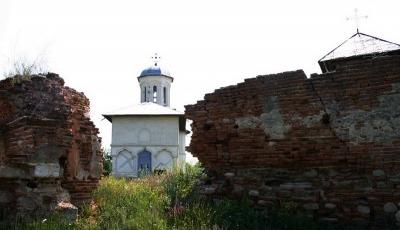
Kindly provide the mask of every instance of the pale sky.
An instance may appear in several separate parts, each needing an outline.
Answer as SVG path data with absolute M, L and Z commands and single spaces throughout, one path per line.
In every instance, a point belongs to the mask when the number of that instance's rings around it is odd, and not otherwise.
M 320 72 L 317 61 L 323 56 L 356 32 L 355 21 L 346 21 L 346 17 L 354 17 L 354 9 L 358 8 L 359 15 L 368 15 L 368 19 L 361 19 L 359 25 L 360 31 L 375 36 L 400 44 L 400 4 L 398 0 L 356 0 L 338 1 L 307 0 L 299 1 L 293 0 L 267 1 L 203 0 L 199 1 L 183 0 L 110 1 L 90 0 L 69 1 L 43 0 L 0 0 L 0 73 L 6 72 L 15 59 L 43 60 L 49 71 L 57 73 L 64 78 L 66 85 L 84 93 L 91 100 L 91 118 L 100 129 L 104 147 L 109 148 L 111 137 L 111 124 L 106 120 L 102 120 L 102 114 L 127 105 L 140 103 L 140 95 L 137 77 L 143 69 L 151 64 L 151 57 L 156 51 L 162 58 L 162 65 L 168 68 L 175 80 L 171 88 L 171 106 L 183 111 L 183 106 L 203 99 L 204 94 L 221 87 L 239 83 L 245 79 L 260 75 L 302 69 L 308 74 Z

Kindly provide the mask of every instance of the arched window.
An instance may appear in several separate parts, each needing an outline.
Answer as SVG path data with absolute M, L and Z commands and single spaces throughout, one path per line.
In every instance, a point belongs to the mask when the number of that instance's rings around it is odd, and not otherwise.
M 167 100 L 166 87 L 163 87 L 163 94 L 164 98 L 163 96 L 164 100 L 164 104 L 167 104 Z
M 153 86 L 153 102 L 157 102 L 157 87 L 155 86 Z

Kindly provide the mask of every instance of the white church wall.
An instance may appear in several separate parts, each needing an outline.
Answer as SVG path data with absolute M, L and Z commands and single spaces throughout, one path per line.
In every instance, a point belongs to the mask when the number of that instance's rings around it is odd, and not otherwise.
M 113 168 L 112 173 L 115 176 L 133 177 L 137 177 L 138 165 L 138 154 L 145 150 L 151 153 L 152 157 L 152 171 L 157 170 L 164 170 L 171 169 L 176 166 L 178 162 L 182 155 L 178 155 L 179 147 L 177 146 L 135 146 L 127 145 L 123 147 L 119 146 L 112 146 L 111 152 Z
M 183 162 L 183 164 L 186 160 L 186 132 L 184 131 L 180 131 L 179 134 L 179 149 L 178 162 Z
M 129 116 L 124 117 L 113 117 L 111 154 L 112 155 L 113 171 L 112 173 L 114 176 L 137 177 L 138 165 L 138 154 L 145 150 L 151 152 L 151 167 L 152 171 L 159 170 L 171 169 L 179 163 L 185 160 L 184 144 L 181 139 L 184 133 L 179 131 L 179 122 L 178 117 L 168 116 L 154 116 L 150 117 L 140 116 Z
M 179 144 L 178 135 L 179 137 L 179 122 L 178 117 L 174 116 L 127 116 L 125 117 L 113 117 L 112 136 L 112 145 L 141 145 L 145 146 L 150 145 L 157 145 L 164 146 L 173 145 L 178 146 Z
M 186 132 L 182 131 L 180 131 L 179 134 L 179 153 L 181 154 L 185 154 L 186 140 Z

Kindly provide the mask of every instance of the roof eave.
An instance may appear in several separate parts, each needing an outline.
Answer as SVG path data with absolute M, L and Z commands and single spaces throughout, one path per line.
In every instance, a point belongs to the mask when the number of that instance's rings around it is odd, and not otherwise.
M 381 52 L 377 52 L 362 54 L 350 56 L 334 58 L 331 59 L 321 60 L 318 61 L 319 64 L 324 62 L 336 60 L 335 61 L 345 60 L 348 59 L 353 59 L 357 58 L 368 57 L 380 55 L 384 55 L 394 53 L 400 53 L 400 49 L 396 49 L 398 50 L 392 50 Z
M 111 115 L 103 115 L 105 114 L 101 115 L 106 119 L 111 123 L 112 123 L 112 119 Z
M 326 61 L 334 60 L 344 58 L 348 58 L 353 56 L 343 57 L 341 57 L 329 59 L 324 59 L 339 48 L 355 36 L 360 35 L 366 36 L 377 40 L 395 45 L 399 46 L 400 49 L 400 44 L 399 44 L 385 40 L 380 38 L 363 33 L 357 31 L 357 33 L 356 33 L 347 39 L 338 46 L 336 47 L 325 55 L 320 59 L 319 58 L 318 63 Z M 379 52 L 375 52 L 375 53 L 366 54 L 356 55 L 354 55 L 358 57 L 372 54 L 376 54 Z M 378 53 L 382 54 L 394 51 L 397 51 L 395 50 L 387 50 L 389 51 L 380 52 Z
M 156 77 L 160 76 L 165 77 L 171 79 L 172 83 L 174 79 L 174 78 L 170 76 L 161 74 L 157 74 L 159 75 L 142 75 L 137 77 L 138 81 L 139 81 L 140 78 L 153 76 Z

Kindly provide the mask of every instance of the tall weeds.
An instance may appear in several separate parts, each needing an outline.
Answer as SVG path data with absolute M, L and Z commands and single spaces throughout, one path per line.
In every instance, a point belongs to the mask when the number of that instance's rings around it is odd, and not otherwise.
M 350 225 L 331 225 L 321 224 L 297 213 L 292 207 L 293 205 L 285 206 L 284 210 L 275 210 L 268 213 L 254 208 L 250 200 L 237 201 L 223 200 L 215 202 L 202 198 L 196 192 L 198 179 L 202 173 L 201 167 L 187 165 L 159 175 L 150 175 L 131 180 L 122 178 L 106 177 L 102 179 L 99 186 L 93 195 L 93 202 L 81 208 L 79 219 L 75 222 L 71 223 L 59 216 L 54 215 L 46 219 L 27 223 L 15 223 L 7 225 L 7 229 L 111 229 L 165 230 L 169 229 L 178 230 L 213 230 L 230 229 L 239 230 L 243 229 L 288 230 L 346 229 L 365 229 Z

